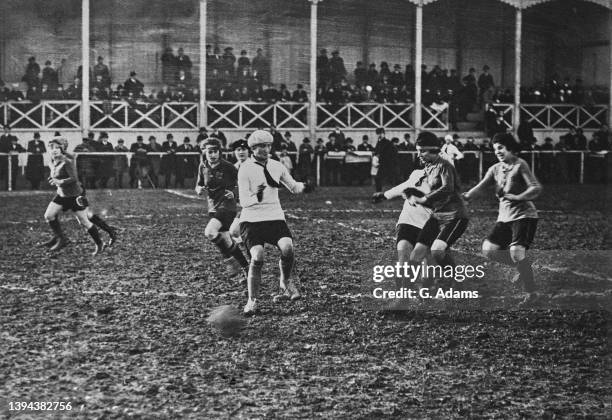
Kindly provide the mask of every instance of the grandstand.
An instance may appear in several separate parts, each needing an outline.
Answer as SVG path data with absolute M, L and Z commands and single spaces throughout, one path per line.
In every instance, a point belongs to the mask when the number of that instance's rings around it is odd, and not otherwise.
M 111 141 L 137 131 L 174 131 L 180 136 L 192 134 L 201 126 L 218 127 L 228 132 L 231 141 L 256 127 L 273 123 L 279 128 L 295 130 L 315 138 L 319 132 L 338 124 L 355 137 L 361 131 L 384 125 L 396 135 L 425 129 L 442 131 L 461 130 L 478 138 L 483 137 L 483 104 L 471 108 L 461 123 L 454 125 L 452 107 L 431 107 L 440 85 L 430 86 L 419 71 L 405 81 L 410 102 L 342 103 L 316 102 L 316 58 L 322 49 L 337 50 L 344 63 L 348 85 L 353 85 L 356 62 L 373 63 L 382 74 L 381 63 L 416 68 L 426 65 L 427 79 L 434 69 L 456 70 L 462 78 L 474 67 L 477 78 L 487 64 L 496 87 L 510 94 L 497 96 L 507 102 L 495 103 L 496 112 L 502 112 L 507 129 L 516 130 L 521 116 L 533 122 L 538 140 L 558 136 L 558 130 L 574 126 L 593 131 L 609 121 L 610 51 L 610 20 L 607 0 L 502 1 L 468 0 L 411 1 L 389 0 L 379 7 L 368 1 L 271 1 L 251 2 L 246 6 L 240 1 L 125 2 L 117 0 L 107 3 L 68 1 L 54 1 L 41 10 L 37 1 L 15 2 L 2 17 L 0 65 L 0 77 L 7 86 L 19 83 L 25 93 L 23 78 L 28 56 L 51 61 L 66 89 L 84 62 L 91 69 L 100 56 L 109 69 L 112 89 L 125 82 L 134 70 L 148 97 L 171 81 L 176 67 L 164 65 L 164 53 L 176 54 L 180 47 L 189 59 L 188 71 L 191 85 L 204 95 L 190 105 L 185 100 L 148 104 L 110 93 L 110 100 L 91 100 L 88 89 L 77 90 L 82 96 L 62 104 L 52 101 L 35 104 L 5 102 L 0 105 L 0 119 L 28 137 L 32 130 L 52 132 L 61 128 L 76 146 L 81 133 L 98 130 L 111 131 Z M 292 92 L 298 83 L 307 87 L 309 102 L 296 104 L 223 101 L 209 90 L 217 81 L 206 66 L 221 68 L 227 48 L 233 47 L 235 61 L 243 49 L 252 61 L 261 47 L 264 58 L 258 83 L 285 84 Z M 590 99 L 570 100 L 568 90 L 576 87 L 576 78 Z M 81 74 L 85 87 L 95 84 L 93 74 Z M 18 22 L 31 22 L 24 30 Z

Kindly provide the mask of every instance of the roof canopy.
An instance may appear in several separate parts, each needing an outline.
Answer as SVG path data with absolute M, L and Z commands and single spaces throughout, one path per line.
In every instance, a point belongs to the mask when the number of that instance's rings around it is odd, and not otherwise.
M 499 0 L 516 8 L 521 9 L 525 9 L 536 5 L 541 3 L 548 2 L 554 0 Z M 612 0 L 584 0 L 595 3 L 608 8 L 612 10 Z M 426 5 L 432 3 L 437 0 L 408 0 L 414 4 L 419 4 Z

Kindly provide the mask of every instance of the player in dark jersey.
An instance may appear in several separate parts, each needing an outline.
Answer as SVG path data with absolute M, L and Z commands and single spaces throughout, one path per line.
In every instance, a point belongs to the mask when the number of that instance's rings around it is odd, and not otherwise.
M 203 146 L 204 158 L 199 166 L 196 187 L 196 192 L 199 196 L 206 190 L 208 198 L 208 210 L 210 219 L 205 229 L 205 236 L 218 247 L 225 260 L 229 276 L 235 276 L 242 271 L 245 280 L 248 273 L 248 263 L 244 255 L 229 233 L 229 229 L 237 214 L 237 205 L 234 191 L 237 186 L 237 179 L 238 169 L 228 161 L 221 158 L 221 142 L 214 138 L 208 138 Z
M 420 133 L 416 145 L 420 160 L 425 163 L 425 173 L 427 182 L 432 191 L 422 197 L 410 196 L 407 201 L 431 208 L 433 213 L 420 232 L 410 258 L 412 264 L 420 264 L 430 252 L 435 262 L 444 268 L 450 266 L 454 268 L 455 264 L 450 252 L 450 248 L 466 230 L 468 223 L 467 211 L 460 193 L 459 177 L 453 164 L 440 155 L 441 145 L 436 135 L 430 132 L 425 131 Z
M 75 161 L 66 151 L 68 144 L 66 138 L 56 137 L 49 142 L 52 159 L 49 183 L 57 188 L 57 194 L 47 208 L 45 218 L 54 233 L 54 238 L 45 244 L 50 247 L 50 251 L 57 251 L 65 247 L 69 242 L 62 230 L 58 217 L 60 212 L 69 210 L 73 211 L 80 225 L 87 229 L 95 244 L 93 255 L 97 255 L 103 251 L 104 246 L 96 226 L 101 223 L 114 233 L 114 228 L 109 227 L 99 216 L 94 215 L 89 209 L 85 192 L 78 179 Z M 92 222 L 91 218 L 95 218 L 97 223 Z
M 531 264 L 525 253 L 533 241 L 538 221 L 538 214 L 532 200 L 538 197 L 543 188 L 531 171 L 528 164 L 518 156 L 521 147 L 510 133 L 499 133 L 493 139 L 494 150 L 499 162 L 490 167 L 480 183 L 464 194 L 464 199 L 471 200 L 484 188 L 489 185 L 494 185 L 499 202 L 499 211 L 497 221 L 491 233 L 483 242 L 483 252 L 488 258 L 517 268 L 518 274 L 514 280 L 522 282 L 525 292 L 532 293 L 536 289 Z
M 232 143 L 231 147 L 237 160 L 234 165 L 236 168 L 238 170 L 243 162 L 244 162 L 249 158 L 250 154 L 250 149 L 246 140 L 240 139 Z M 229 230 L 231 237 L 236 243 L 240 244 L 242 243 L 242 239 L 240 235 L 240 209 L 238 209 L 236 216 Z M 247 260 L 249 257 L 248 252 L 249 251 L 245 249 L 247 253 Z M 236 201 L 238 202 L 238 198 Z

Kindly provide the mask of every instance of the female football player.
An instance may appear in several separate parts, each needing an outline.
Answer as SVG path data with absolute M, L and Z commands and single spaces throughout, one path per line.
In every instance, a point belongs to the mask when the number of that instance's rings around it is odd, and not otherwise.
M 499 202 L 499 211 L 497 221 L 491 233 L 483 242 L 483 252 L 488 258 L 517 268 L 518 274 L 515 279 L 521 282 L 526 292 L 530 293 L 536 290 L 531 264 L 526 255 L 526 251 L 533 241 L 537 225 L 538 217 L 537 211 L 532 201 L 540 195 L 542 187 L 524 160 L 518 157 L 520 147 L 512 135 L 508 133 L 499 133 L 493 139 L 494 152 L 499 162 L 490 167 L 480 183 L 463 195 L 466 200 L 471 200 L 483 189 L 488 185 L 494 185 Z
M 421 197 L 414 195 L 408 197 L 408 203 L 419 204 L 432 209 L 433 213 L 418 235 L 417 242 L 410 256 L 411 264 L 418 265 L 431 253 L 433 260 L 444 269 L 449 266 L 454 268 L 455 264 L 450 252 L 451 247 L 463 233 L 467 227 L 468 221 L 467 211 L 460 195 L 459 177 L 453 164 L 440 155 L 441 145 L 436 135 L 430 132 L 424 131 L 419 134 L 416 145 L 420 160 L 425 164 L 424 173 L 431 191 Z
M 224 258 L 229 276 L 235 276 L 242 270 L 245 278 L 248 273 L 248 263 L 243 253 L 230 236 L 229 229 L 236 216 L 237 206 L 234 191 L 237 186 L 237 178 L 238 170 L 229 162 L 221 158 L 221 142 L 214 138 L 208 138 L 203 145 L 204 160 L 199 165 L 196 193 L 200 195 L 203 191 L 207 191 L 208 209 L 210 219 L 205 229 L 205 235 L 211 242 L 217 246 Z
M 49 179 L 49 183 L 57 188 L 57 194 L 48 206 L 45 213 L 45 218 L 54 233 L 54 238 L 47 245 L 51 246 L 51 251 L 57 251 L 63 248 L 69 243 L 63 232 L 58 217 L 60 212 L 72 210 L 81 226 L 85 228 L 92 238 L 95 244 L 93 255 L 98 255 L 104 249 L 104 245 L 100 238 L 97 227 L 91 221 L 89 215 L 93 216 L 88 209 L 88 202 L 83 189 L 78 179 L 75 161 L 66 151 L 68 143 L 66 139 L 61 137 L 55 137 L 49 143 L 52 160 L 51 165 L 51 173 Z M 96 216 L 101 221 L 100 217 Z

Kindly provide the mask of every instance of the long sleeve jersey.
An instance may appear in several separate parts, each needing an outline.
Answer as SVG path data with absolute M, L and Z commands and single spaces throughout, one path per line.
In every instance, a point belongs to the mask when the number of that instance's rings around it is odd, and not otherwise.
M 57 194 L 62 197 L 75 197 L 82 194 L 83 190 L 79 181 L 78 178 L 75 160 L 65 155 L 60 155 L 52 160 L 50 176 L 56 180 Z
M 222 210 L 235 212 L 237 208 L 235 198 L 228 200 L 225 196 L 226 191 L 230 191 L 234 192 L 237 184 L 237 169 L 228 161 L 221 159 L 218 165 L 212 168 L 206 159 L 199 165 L 197 185 L 205 188 L 207 192 L 208 202 L 208 211 L 213 212 Z
M 402 211 L 398 219 L 397 224 L 408 224 L 418 228 L 422 228 L 431 216 L 433 212 L 431 209 L 420 204 L 411 205 L 407 200 L 405 200 Z M 390 199 L 402 196 L 405 189 L 410 188 L 415 188 L 426 194 L 430 193 L 430 188 L 426 180 L 426 173 L 422 170 L 414 170 L 406 181 L 386 191 L 383 195 L 388 199 Z
M 278 192 L 278 188 L 269 185 L 265 177 L 264 167 L 251 158 L 241 164 L 238 174 L 238 181 L 240 202 L 242 209 L 240 218 L 241 222 L 254 222 L 280 220 L 285 220 L 284 212 L 280 204 Z M 265 166 L 274 181 L 285 186 L 291 193 L 300 193 L 304 191 L 304 184 L 300 182 L 296 182 L 290 174 L 288 169 L 278 161 L 268 159 Z M 257 197 L 257 189 L 260 184 L 266 185 L 260 202 Z

